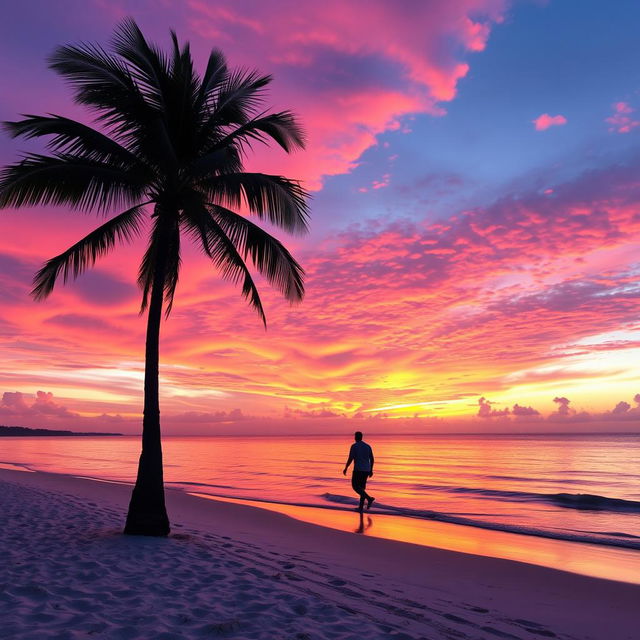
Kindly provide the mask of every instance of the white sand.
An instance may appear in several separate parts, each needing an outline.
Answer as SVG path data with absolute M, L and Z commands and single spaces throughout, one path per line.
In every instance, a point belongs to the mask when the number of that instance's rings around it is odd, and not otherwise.
M 585 640 L 636 640 L 640 632 L 640 586 L 595 579 L 505 560 L 493 559 L 350 534 L 300 522 L 283 515 L 241 505 L 201 499 L 170 490 L 166 498 L 175 533 L 168 539 L 133 538 L 120 535 L 130 491 L 127 486 L 43 473 L 28 473 L 0 469 L 0 638 L 97 638 L 120 639 L 219 638 L 286 640 L 466 639 L 471 640 L 566 638 Z

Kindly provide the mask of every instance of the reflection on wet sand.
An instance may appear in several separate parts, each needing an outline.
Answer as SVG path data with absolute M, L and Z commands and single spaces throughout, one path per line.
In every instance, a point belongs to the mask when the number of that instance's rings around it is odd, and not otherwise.
M 491 557 L 502 558 L 544 566 L 585 575 L 640 584 L 640 554 L 633 550 L 606 546 L 549 539 L 433 521 L 413 519 L 373 512 L 376 523 L 374 528 L 372 516 L 361 514 L 357 529 L 353 529 L 353 512 L 349 510 L 315 508 L 218 497 L 197 493 L 192 494 L 203 498 L 253 506 L 284 514 L 299 520 L 334 529 L 404 542 Z
M 353 531 L 359 534 L 363 534 L 369 529 L 370 529 L 373 523 L 371 516 L 367 516 L 365 524 L 364 514 L 361 512 L 359 512 L 359 523 L 358 527 Z

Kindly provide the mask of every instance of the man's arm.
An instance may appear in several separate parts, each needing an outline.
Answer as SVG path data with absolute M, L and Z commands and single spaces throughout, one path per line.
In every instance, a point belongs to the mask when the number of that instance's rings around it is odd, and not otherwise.
M 372 477 L 373 473 L 374 463 L 374 457 L 372 449 L 370 447 L 370 459 L 371 469 L 369 475 L 369 477 Z
M 347 470 L 350 465 L 353 461 L 354 460 L 352 448 L 351 447 L 349 454 L 349 456 L 346 462 L 345 466 L 343 470 L 343 475 L 346 475 Z

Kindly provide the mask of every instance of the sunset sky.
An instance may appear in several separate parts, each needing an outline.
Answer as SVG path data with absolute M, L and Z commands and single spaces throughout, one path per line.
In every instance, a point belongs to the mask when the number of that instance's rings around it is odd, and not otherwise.
M 195 248 L 186 249 L 174 310 L 161 332 L 161 398 L 165 433 L 339 432 L 357 425 L 373 431 L 630 431 L 640 420 L 640 60 L 640 4 L 634 0 L 454 0 L 295 0 L 156 0 L 28 1 L 3 5 L 0 27 L 0 120 L 17 120 L 20 114 L 54 113 L 87 120 L 61 79 L 47 68 L 46 59 L 56 45 L 83 41 L 107 43 L 119 20 L 132 15 L 149 38 L 167 46 L 171 27 L 190 44 L 201 67 L 211 47 L 222 48 L 231 64 L 274 74 L 268 105 L 294 110 L 308 133 L 308 149 L 289 156 L 273 148 L 256 150 L 247 168 L 299 179 L 313 192 L 311 234 L 299 238 L 278 234 L 308 272 L 304 303 L 293 308 L 263 283 L 268 331 L 234 286 L 225 283 Z M 95 215 L 50 207 L 0 211 L 0 424 L 139 432 L 145 327 L 135 280 L 144 242 L 121 247 L 78 280 L 58 287 L 46 302 L 36 303 L 29 295 L 33 274 L 43 261 L 63 251 L 99 223 Z M 38 144 L 1 135 L 0 165 L 15 161 L 20 151 L 40 151 Z

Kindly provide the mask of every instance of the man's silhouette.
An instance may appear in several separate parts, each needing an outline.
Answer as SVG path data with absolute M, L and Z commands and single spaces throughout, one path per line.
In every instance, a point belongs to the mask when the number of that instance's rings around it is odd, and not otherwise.
M 352 486 L 355 492 L 360 496 L 360 500 L 358 510 L 362 513 L 365 499 L 367 502 L 367 509 L 369 509 L 375 499 L 366 493 L 366 487 L 367 479 L 373 475 L 374 456 L 371 447 L 362 440 L 363 434 L 358 431 L 354 433 L 355 442 L 351 446 L 348 459 L 342 474 L 345 475 L 350 464 L 353 462 L 354 466 L 352 476 Z

